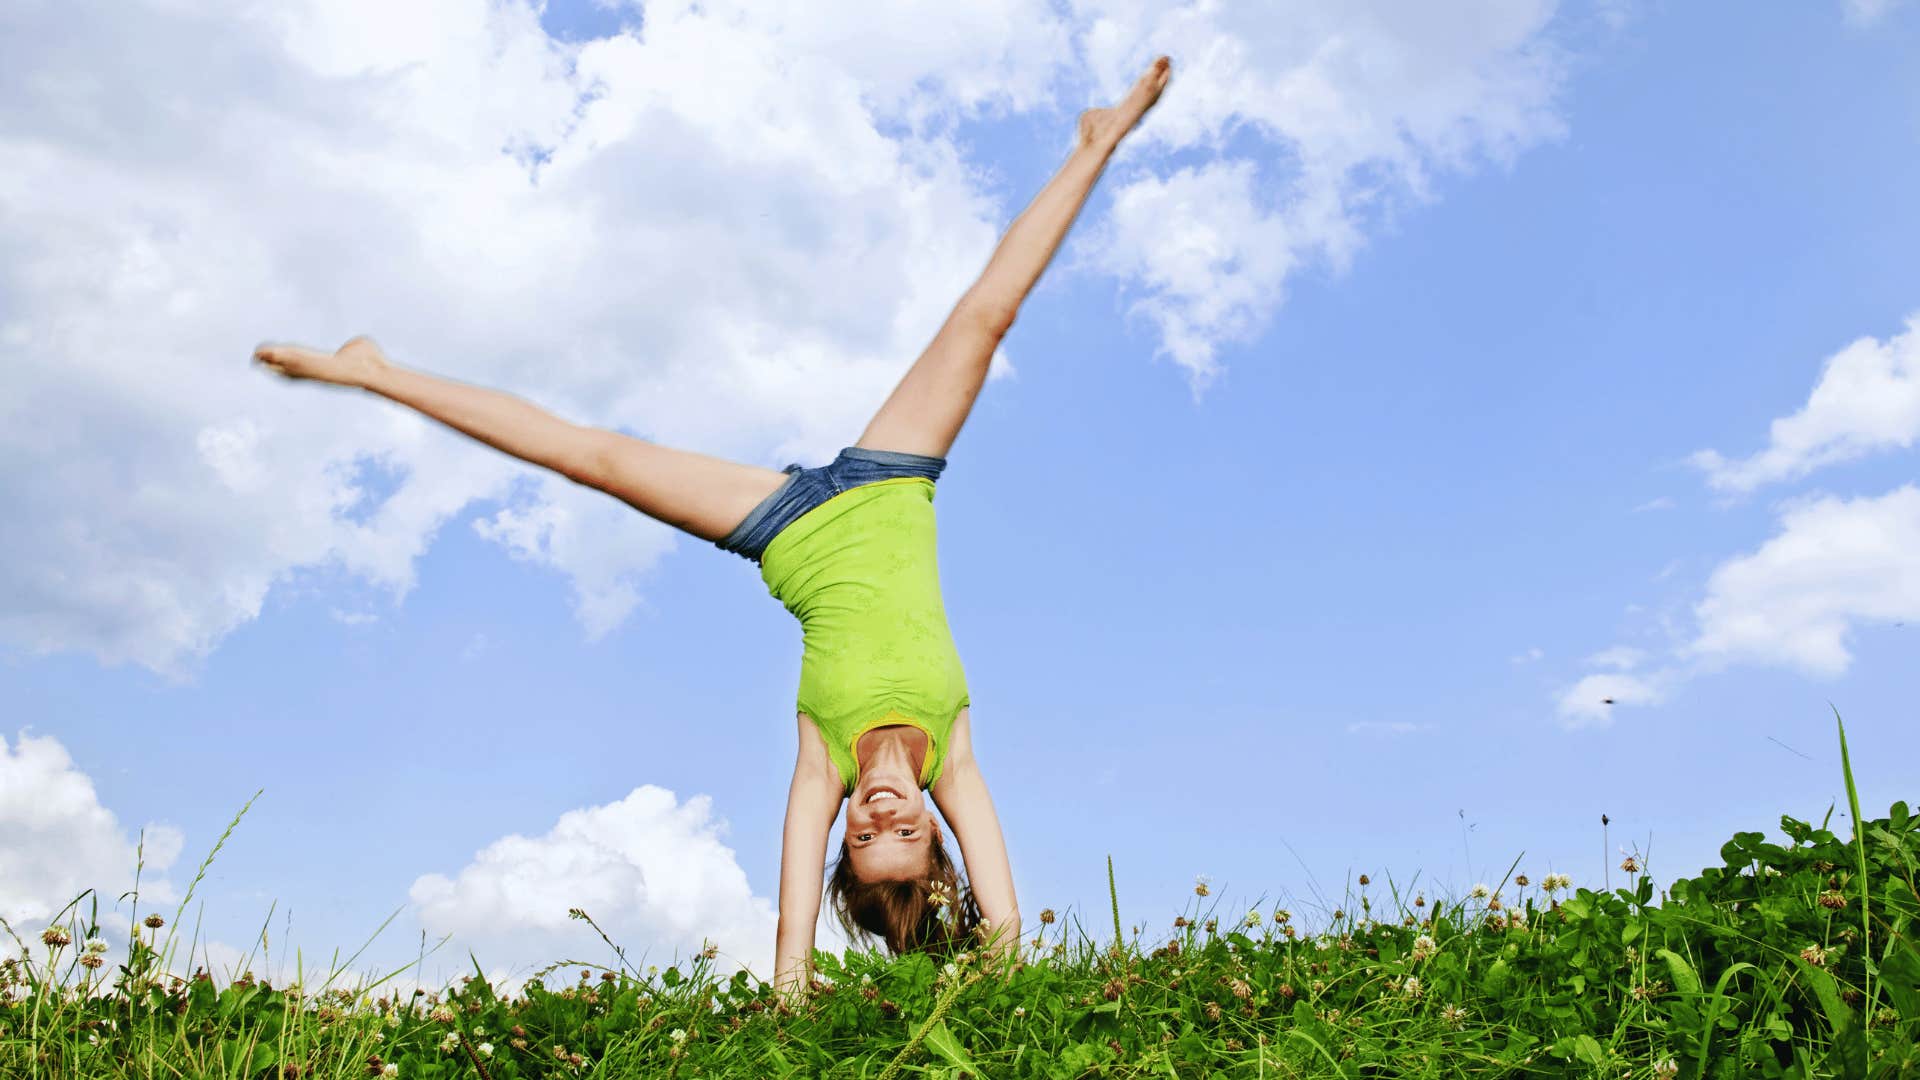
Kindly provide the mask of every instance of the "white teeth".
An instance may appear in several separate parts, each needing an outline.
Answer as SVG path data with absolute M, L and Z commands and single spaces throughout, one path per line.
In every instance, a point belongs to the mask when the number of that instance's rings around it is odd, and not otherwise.
M 878 788 L 870 794 L 866 802 L 869 803 L 883 799 L 900 799 L 904 797 L 888 788 Z

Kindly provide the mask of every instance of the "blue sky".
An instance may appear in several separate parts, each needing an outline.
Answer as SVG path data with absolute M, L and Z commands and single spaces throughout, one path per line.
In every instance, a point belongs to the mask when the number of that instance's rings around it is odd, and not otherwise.
M 1309 912 L 1361 871 L 1458 891 L 1519 865 L 1595 884 L 1623 846 L 1649 852 L 1657 879 L 1696 873 L 1732 832 L 1845 809 L 1831 707 L 1846 717 L 1865 810 L 1913 796 L 1920 550 L 1823 565 L 1820 545 L 1784 572 L 1798 592 L 1715 574 L 1781 536 L 1791 505 L 1886 498 L 1914 480 L 1913 436 L 1745 491 L 1716 490 L 1696 451 L 1744 460 L 1770 447 L 1770 425 L 1805 408 L 1831 357 L 1863 337 L 1905 359 L 1906 394 L 1920 381 L 1920 346 L 1899 337 L 1920 306 L 1920 212 L 1909 192 L 1920 134 L 1920 12 L 1908 7 L 1646 4 L 1557 10 L 1532 32 L 1554 76 L 1512 147 L 1427 157 L 1424 193 L 1380 163 L 1382 197 L 1351 203 L 1361 242 L 1344 261 L 1308 244 L 1245 335 L 1214 334 L 1220 371 L 1206 386 L 1163 354 L 1161 329 L 1128 306 L 1156 292 L 1150 276 L 1102 272 L 1115 194 L 1132 181 L 1227 156 L 1253 162 L 1272 205 L 1284 205 L 1293 146 L 1256 126 L 1195 147 L 1153 145 L 1117 162 L 1005 344 L 1014 373 L 990 381 L 952 454 L 937 497 L 947 608 L 972 689 L 976 745 L 1006 828 L 1023 910 L 1078 908 L 1099 926 L 1112 854 L 1124 919 L 1162 930 L 1206 873 L 1227 912 L 1263 896 Z M 503 836 L 545 837 L 566 812 L 618 803 L 641 784 L 706 798 L 753 897 L 774 895 L 799 656 L 799 631 L 744 560 L 685 538 L 632 576 L 638 601 L 603 634 L 584 628 L 561 558 L 517 558 L 474 528 L 515 503 L 476 497 L 422 532 L 406 592 L 325 559 L 292 560 L 180 676 L 49 630 L 60 603 L 9 578 L 10 606 L 40 617 L 6 624 L 2 736 L 56 738 L 124 838 L 149 821 L 177 831 L 183 852 L 164 873 L 178 893 L 239 805 L 266 789 L 199 888 L 211 936 L 243 950 L 267 914 L 309 955 L 356 947 L 392 910 L 404 910 L 368 956 L 378 965 L 411 959 L 422 929 L 449 929 L 409 897 L 424 874 L 454 877 Z M 961 109 L 949 133 L 1003 225 L 1056 166 L 1078 93 L 1070 79 L 1052 107 Z M 385 328 L 317 272 L 273 287 L 331 313 L 303 326 L 236 322 L 192 378 L 259 379 L 243 362 L 257 339 L 326 341 Z M 459 972 L 469 945 L 489 967 L 601 954 L 587 930 L 560 918 L 530 957 L 464 923 L 429 975 Z M 1741 587 L 1773 644 L 1678 655 L 1706 631 L 1699 603 Z M 1564 704 L 1583 678 L 1608 673 L 1665 687 L 1601 722 Z M 1831 594 L 1847 658 L 1820 668 L 1784 600 Z M 247 408 L 383 414 L 376 405 L 263 384 Z M 553 2 L 538 25 L 569 43 L 619 32 L 604 11 Z M 753 412 L 754 440 L 694 447 L 783 464 L 787 432 Z M 362 521 L 412 474 L 361 463 Z M 419 282 L 446 318 L 484 304 L 479 285 Z M 632 923 L 630 946 L 669 956 L 688 939 L 658 920 Z M 537 400 L 543 371 L 571 378 L 560 356 L 500 370 Z M 0 459 L 0 490 L 25 489 L 36 458 L 20 448 Z M 401 362 L 484 381 L 462 358 L 414 351 Z M 434 430 L 433 453 L 454 462 L 493 452 Z M 725 419 L 729 387 L 719 376 L 688 383 Z M 1177 50 L 1167 107 L 1199 76 Z M 10 281 L 25 280 L 26 245 L 12 244 Z M 1619 648 L 1641 650 L 1626 667 L 1592 659 Z M 51 518 L 22 515 L 8 531 L 52 529 Z M 543 334 L 568 336 L 565 299 Z M 747 958 L 772 942 L 726 943 Z M 13 851 L 30 870 L 53 857 Z

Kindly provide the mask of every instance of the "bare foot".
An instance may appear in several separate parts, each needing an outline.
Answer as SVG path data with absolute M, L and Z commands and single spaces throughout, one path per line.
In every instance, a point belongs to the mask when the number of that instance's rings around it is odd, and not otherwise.
M 1079 118 L 1079 146 L 1103 146 L 1108 149 L 1115 147 L 1157 101 L 1170 79 L 1170 58 L 1163 56 L 1158 58 L 1140 78 L 1121 102 L 1111 107 L 1085 110 Z
M 291 379 L 318 381 L 346 386 L 363 387 L 388 367 L 388 360 L 372 338 L 362 335 L 352 339 L 332 354 L 293 345 L 261 344 L 254 352 L 252 358 L 268 369 Z

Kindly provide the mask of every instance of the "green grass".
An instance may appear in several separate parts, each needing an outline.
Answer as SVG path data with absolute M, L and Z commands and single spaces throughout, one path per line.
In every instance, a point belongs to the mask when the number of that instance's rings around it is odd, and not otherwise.
M 816 1076 L 895 1077 L 1841 1077 L 1920 1076 L 1920 950 L 1912 939 L 1920 907 L 1920 819 L 1899 802 L 1843 839 L 1819 825 L 1783 816 L 1784 844 L 1742 831 L 1720 849 L 1724 864 L 1662 887 L 1633 864 L 1621 889 L 1570 887 L 1512 872 L 1486 895 L 1441 899 L 1360 880 L 1339 909 L 1314 920 L 1275 909 L 1222 912 L 1202 894 L 1152 938 L 1095 942 L 1045 913 L 1015 961 L 991 967 L 976 955 L 890 959 L 870 952 L 818 956 L 821 981 L 791 1008 L 746 973 L 720 979 L 704 958 L 664 971 L 550 969 L 507 998 L 478 974 L 433 994 L 401 996 L 378 985 L 276 987 L 245 977 L 226 987 L 163 975 L 174 938 L 137 922 L 130 955 L 89 969 L 79 962 L 95 920 L 68 919 L 69 944 L 15 940 L 29 957 L 0 974 L 0 1077 L 373 1077 L 394 1066 L 400 1078 Z M 1841 731 L 1848 795 L 1860 822 Z

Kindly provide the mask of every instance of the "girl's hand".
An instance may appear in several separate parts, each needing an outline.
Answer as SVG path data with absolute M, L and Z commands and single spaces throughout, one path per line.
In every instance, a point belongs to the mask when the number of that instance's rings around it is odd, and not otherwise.
M 333 354 L 291 345 L 261 344 L 251 358 L 266 368 L 290 379 L 317 381 L 352 387 L 365 387 L 389 367 L 389 362 L 377 344 L 369 336 L 361 335 L 350 340 Z
M 1079 117 L 1079 147 L 1095 147 L 1111 151 L 1157 101 L 1170 79 L 1170 59 L 1162 55 L 1141 77 L 1123 100 L 1115 106 L 1088 110 Z

